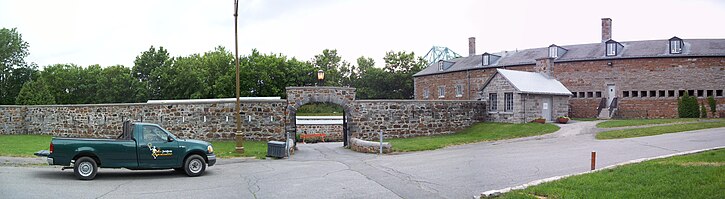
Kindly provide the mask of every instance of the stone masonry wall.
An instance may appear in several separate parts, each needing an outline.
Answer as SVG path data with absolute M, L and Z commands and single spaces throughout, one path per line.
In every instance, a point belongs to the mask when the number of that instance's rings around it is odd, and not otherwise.
M 325 141 L 342 141 L 343 137 L 342 135 L 343 129 L 342 125 L 340 124 L 297 124 L 297 134 L 316 134 L 321 133 L 326 134 Z
M 11 126 L 16 125 L 14 129 L 8 131 L 3 128 L 2 134 L 41 134 L 65 137 L 83 137 L 114 138 L 121 133 L 122 121 L 127 120 L 142 122 L 157 123 L 179 137 L 210 140 L 217 139 L 233 139 L 235 126 L 234 109 L 234 102 L 230 103 L 189 103 L 167 104 L 109 104 L 85 105 L 24 106 L 20 112 L 25 113 L 25 118 L 13 118 L 14 122 L 3 122 L 2 126 Z M 262 101 L 242 101 L 242 130 L 245 134 L 247 139 L 258 140 L 282 139 L 284 130 L 284 112 L 286 100 L 266 100 Z M 0 106 L 4 116 L 6 112 L 18 112 L 17 108 L 10 106 Z M 19 121 L 21 127 L 17 127 Z
M 495 75 L 487 87 L 482 90 L 480 98 L 487 102 L 488 108 L 486 120 L 495 122 L 518 123 L 524 123 L 543 116 L 542 112 L 543 105 L 545 98 L 551 98 L 552 102 L 551 109 L 552 120 L 558 116 L 567 116 L 569 111 L 569 96 L 563 96 L 541 95 L 520 93 L 506 80 L 500 75 Z M 505 111 L 505 93 L 509 92 L 514 93 L 513 98 L 513 111 Z M 497 110 L 490 110 L 491 99 L 489 99 L 489 93 L 497 93 Z

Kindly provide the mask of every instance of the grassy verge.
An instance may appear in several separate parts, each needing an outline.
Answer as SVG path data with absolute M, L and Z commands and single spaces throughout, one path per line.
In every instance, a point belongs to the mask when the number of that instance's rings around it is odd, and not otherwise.
M 0 156 L 25 157 L 36 157 L 32 154 L 40 150 L 48 150 L 50 143 L 52 137 L 48 135 L 0 135 Z
M 697 130 L 710 128 L 714 128 L 725 127 L 725 120 L 721 121 L 715 122 L 704 122 L 684 124 L 680 124 L 664 126 L 659 126 L 640 128 L 609 131 L 602 132 L 597 134 L 596 137 L 598 139 L 613 139 L 626 138 L 648 136 L 670 133 L 682 132 L 687 131 Z
M 442 148 L 448 146 L 485 141 L 499 140 L 540 135 L 554 132 L 560 129 L 557 125 L 549 124 L 528 123 L 524 124 L 493 123 L 479 123 L 454 134 L 431 136 L 425 136 L 410 138 L 403 138 L 389 139 L 388 141 L 393 145 L 393 149 L 400 152 L 415 151 L 432 150 Z
M 699 120 L 696 118 L 676 118 L 674 119 L 637 119 L 617 120 L 613 120 L 602 122 L 597 124 L 597 127 L 602 128 L 627 127 L 625 126 L 637 126 L 657 124 L 677 123 L 684 122 L 696 122 Z
M 571 118 L 572 120 L 577 121 L 595 121 L 600 119 L 594 118 Z
M 654 160 L 636 164 L 622 166 L 617 168 L 599 171 L 594 173 L 571 177 L 507 193 L 499 198 L 536 198 L 536 196 L 550 198 L 725 198 L 725 157 L 725 150 L 722 149 L 700 153 Z
M 23 157 L 35 157 L 32 153 L 42 150 L 48 150 L 52 136 L 47 135 L 0 135 L 0 156 Z M 222 158 L 237 157 L 254 157 L 262 159 L 266 156 L 266 142 L 258 141 L 245 141 L 245 154 L 239 154 L 235 152 L 235 141 L 211 141 L 212 144 L 218 157 Z

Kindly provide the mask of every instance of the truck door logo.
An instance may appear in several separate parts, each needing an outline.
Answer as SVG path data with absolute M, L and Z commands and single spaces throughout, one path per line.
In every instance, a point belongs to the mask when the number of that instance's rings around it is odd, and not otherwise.
M 147 145 L 149 148 L 154 159 L 155 159 L 159 156 L 171 156 L 173 155 L 172 150 L 163 150 L 154 146 L 153 147 L 151 143 L 148 143 Z

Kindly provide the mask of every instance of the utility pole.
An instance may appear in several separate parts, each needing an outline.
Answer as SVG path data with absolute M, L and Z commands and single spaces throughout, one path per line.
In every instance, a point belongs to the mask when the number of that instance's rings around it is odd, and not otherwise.
M 234 0 L 234 16 L 235 38 L 235 55 L 236 77 L 236 101 L 235 110 L 236 126 L 235 137 L 236 145 L 235 149 L 237 153 L 244 153 L 244 144 L 243 146 L 244 139 L 243 135 L 241 131 L 241 117 L 240 94 L 240 74 L 238 48 L 238 30 L 237 26 L 238 22 L 237 23 L 238 13 L 238 0 Z

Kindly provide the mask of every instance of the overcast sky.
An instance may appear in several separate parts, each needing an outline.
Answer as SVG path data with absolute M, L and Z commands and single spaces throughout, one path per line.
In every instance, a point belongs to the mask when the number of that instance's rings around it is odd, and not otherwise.
M 637 1 L 630 0 L 570 1 L 527 1 L 503 0 L 495 1 L 453 0 L 438 1 L 418 0 L 411 1 L 373 0 L 348 1 L 338 0 L 302 1 L 259 0 L 241 0 L 239 7 L 239 42 L 240 54 L 248 54 L 254 47 L 265 53 L 280 53 L 303 60 L 309 60 L 324 49 L 337 49 L 343 59 L 353 63 L 358 56 L 375 57 L 378 67 L 383 66 L 382 59 L 386 51 L 413 51 L 421 57 L 433 46 L 446 46 L 465 57 L 468 53 L 467 37 L 477 37 L 477 53 L 544 47 L 551 44 L 564 45 L 600 42 L 600 18 L 613 18 L 613 39 L 619 41 L 666 39 L 675 36 L 685 39 L 704 38 L 725 38 L 725 0 L 671 0 Z M 59 63 L 73 63 L 83 66 L 98 64 L 105 66 L 120 64 L 131 67 L 136 56 L 153 45 L 166 47 L 173 57 L 209 51 L 220 45 L 234 50 L 233 0 L 157 0 L 89 1 L 75 0 L 52 1 L 36 0 L 0 0 L 0 27 L 11 28 L 16 27 L 30 45 L 30 56 L 25 60 L 43 66 Z

